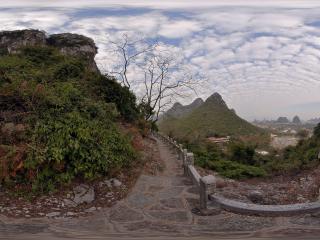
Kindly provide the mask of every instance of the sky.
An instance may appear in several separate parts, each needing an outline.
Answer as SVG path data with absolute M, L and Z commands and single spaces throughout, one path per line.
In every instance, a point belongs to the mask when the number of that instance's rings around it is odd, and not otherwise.
M 219 92 L 231 108 L 235 109 L 240 116 L 248 120 L 261 119 L 272 119 L 282 116 L 292 117 L 298 114 L 303 120 L 320 116 L 320 1 L 277 0 L 273 1 L 243 0 L 226 0 L 222 1 L 206 0 L 182 0 L 178 1 L 166 0 L 119 0 L 115 1 L 87 0 L 52 1 L 46 0 L 11 0 L 0 3 L 0 31 L 33 28 L 43 30 L 50 34 L 54 33 L 69 32 L 86 35 L 94 39 L 99 49 L 96 60 L 102 71 L 111 71 L 119 59 L 114 53 L 111 42 L 120 38 L 125 32 L 134 38 L 143 38 L 151 41 L 158 41 L 176 56 L 178 63 L 196 76 L 207 80 L 197 86 L 197 92 L 180 100 L 184 104 L 188 104 L 197 97 L 205 99 L 215 92 Z M 135 69 L 132 69 L 131 78 L 140 74 L 134 74 Z M 139 85 L 135 90 L 139 95 Z

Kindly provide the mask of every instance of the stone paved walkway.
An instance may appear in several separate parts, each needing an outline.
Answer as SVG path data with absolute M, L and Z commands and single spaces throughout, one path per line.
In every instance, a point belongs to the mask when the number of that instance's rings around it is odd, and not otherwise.
M 212 216 L 199 216 L 192 214 L 191 210 L 198 205 L 198 196 L 197 191 L 188 179 L 184 178 L 182 169 L 176 155 L 162 143 L 158 141 L 160 156 L 165 163 L 166 167 L 162 173 L 156 176 L 146 175 L 141 175 L 129 196 L 110 209 L 106 209 L 86 218 L 72 219 L 20 219 L 22 220 L 0 218 L 0 239 L 68 239 L 72 238 L 79 239 L 113 239 L 117 238 L 128 239 L 169 239 L 190 238 L 198 239 L 199 236 L 217 239 L 235 237 L 239 239 L 256 238 L 274 236 L 286 236 L 291 239 L 302 234 L 317 238 L 320 234 L 320 217 L 308 215 L 290 218 L 266 218 L 250 216 L 243 216 L 225 212 Z

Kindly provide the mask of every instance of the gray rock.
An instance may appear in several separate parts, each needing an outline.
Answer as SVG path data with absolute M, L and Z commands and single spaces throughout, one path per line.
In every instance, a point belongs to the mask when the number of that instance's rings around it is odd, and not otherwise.
M 93 207 L 86 209 L 85 212 L 90 213 L 91 213 L 97 210 L 97 208 L 96 207 Z
M 94 201 L 95 199 L 95 193 L 93 188 L 88 186 L 89 185 L 81 184 L 73 189 L 74 194 L 73 203 L 74 201 L 77 205 L 79 204 L 86 203 L 90 203 Z
M 112 183 L 110 179 L 109 181 L 108 179 L 103 182 L 104 185 L 107 185 L 108 188 L 111 188 L 112 187 Z
M 28 46 L 50 46 L 55 48 L 59 50 L 62 54 L 75 57 L 80 57 L 87 62 L 87 68 L 92 71 L 99 72 L 99 71 L 94 60 L 94 58 L 97 53 L 97 47 L 92 39 L 81 35 L 68 33 L 56 34 L 51 35 L 47 37 L 45 33 L 37 30 L 18 30 L 16 31 L 0 31 L 0 49 L 5 51 L 5 53 L 9 53 L 14 54 L 20 53 L 22 48 Z
M 45 44 L 45 33 L 37 30 L 17 30 L 15 31 L 8 31 L 0 32 L 0 48 L 2 48 L 6 49 L 8 53 L 19 53 L 21 48 L 23 47 L 30 46 L 44 46 Z
M 113 192 L 109 192 L 104 196 L 108 198 L 114 197 L 113 196 Z
M 115 178 L 113 179 L 112 180 L 112 185 L 115 187 L 120 187 L 122 184 L 122 182 Z
M 66 215 L 68 217 L 76 216 L 77 214 L 73 212 L 67 212 Z
M 60 216 L 61 213 L 59 212 L 53 212 L 46 214 L 46 217 L 52 218 L 55 217 Z
M 114 187 L 118 187 L 122 186 L 122 182 L 115 178 L 111 178 L 111 179 L 104 180 L 101 184 L 103 185 L 107 185 L 109 188 Z
M 248 195 L 247 197 L 251 202 L 259 204 L 263 204 L 264 200 L 264 196 L 262 192 L 255 190 L 256 191 L 251 191 Z
M 63 202 L 65 206 L 70 207 L 76 207 L 77 205 L 78 204 L 73 201 L 69 199 L 64 199 Z
M 59 49 L 62 54 L 78 57 L 82 57 L 85 60 L 87 60 L 89 69 L 93 71 L 98 71 L 98 69 L 94 60 L 94 58 L 97 53 L 97 48 L 93 40 L 92 39 L 81 35 L 68 33 L 64 33 L 60 34 L 56 34 L 50 35 L 48 39 L 47 40 L 47 44 L 51 46 L 53 46 Z

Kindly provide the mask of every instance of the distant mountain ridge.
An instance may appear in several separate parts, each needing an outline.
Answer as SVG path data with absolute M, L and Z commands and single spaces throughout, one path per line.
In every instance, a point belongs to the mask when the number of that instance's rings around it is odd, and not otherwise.
M 204 103 L 204 101 L 200 98 L 196 98 L 191 104 L 187 105 L 183 105 L 178 102 L 173 105 L 172 108 L 167 111 L 165 115 L 167 116 L 174 117 L 181 117 L 189 113 L 193 110 L 195 109 Z
M 238 116 L 233 109 L 229 109 L 222 97 L 219 93 L 214 93 L 204 101 L 199 98 L 189 105 L 184 106 L 179 103 L 174 104 L 172 108 L 167 111 L 160 122 L 158 123 L 160 131 L 178 138 L 200 138 L 221 135 L 219 136 L 228 135 L 249 135 L 259 133 L 263 131 L 259 128 L 251 124 Z

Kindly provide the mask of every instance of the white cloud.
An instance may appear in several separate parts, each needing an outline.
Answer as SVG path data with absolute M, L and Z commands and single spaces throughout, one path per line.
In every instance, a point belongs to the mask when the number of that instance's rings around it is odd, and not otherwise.
M 186 37 L 192 34 L 193 33 L 201 30 L 201 26 L 197 22 L 188 20 L 179 20 L 177 21 L 169 21 L 165 23 L 160 25 L 159 35 L 164 37 L 171 38 L 177 38 Z
M 99 53 L 96 59 L 101 68 L 111 70 L 118 59 L 111 46 L 110 39 L 120 39 L 124 32 L 136 38 L 160 39 L 164 41 L 163 47 L 172 51 L 178 63 L 183 67 L 195 73 L 206 75 L 209 80 L 199 88 L 199 96 L 206 97 L 218 90 L 227 101 L 241 116 L 253 118 L 258 117 L 277 117 L 285 107 L 293 103 L 314 102 L 320 101 L 320 27 L 317 23 L 320 12 L 320 1 L 297 1 L 293 0 L 273 1 L 194 1 L 189 0 L 173 1 L 114 1 L 65 1 L 62 9 L 62 1 L 40 1 L 32 0 L 27 2 L 14 0 L 2 3 L 0 10 L 0 30 L 8 30 L 26 28 L 37 28 L 52 32 L 70 32 L 88 35 L 95 40 L 99 48 Z M 95 8 L 108 10 L 112 9 L 113 13 L 95 15 Z M 142 78 L 137 68 L 132 68 L 131 77 Z M 304 117 L 313 117 L 312 113 L 304 112 Z M 126 10 L 126 14 L 112 14 L 122 10 Z M 78 15 L 79 10 L 85 11 L 85 15 Z M 146 11 L 133 11 L 139 7 Z M 183 99 L 187 103 L 193 99 Z M 140 92 L 138 85 L 135 91 Z

